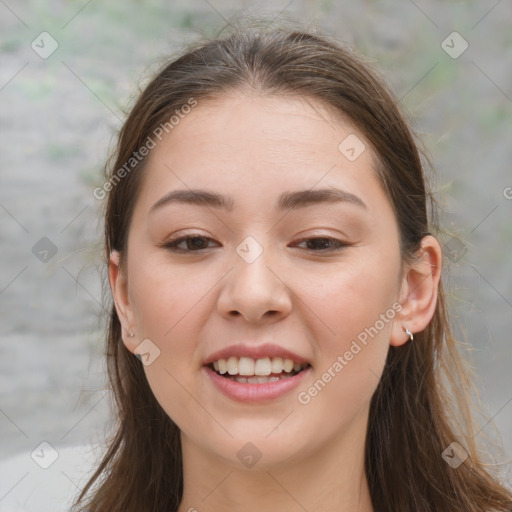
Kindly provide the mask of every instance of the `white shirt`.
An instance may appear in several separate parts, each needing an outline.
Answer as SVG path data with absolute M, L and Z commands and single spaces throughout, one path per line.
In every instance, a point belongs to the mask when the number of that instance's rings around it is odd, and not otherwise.
M 102 454 L 102 448 L 97 445 L 63 447 L 53 446 L 44 442 L 31 452 L 21 453 L 0 461 L 0 512 L 69 512 L 73 500 L 79 493 L 100 462 Z

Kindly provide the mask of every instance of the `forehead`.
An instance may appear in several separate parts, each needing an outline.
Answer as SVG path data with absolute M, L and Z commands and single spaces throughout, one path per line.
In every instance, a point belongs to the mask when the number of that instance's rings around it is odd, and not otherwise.
M 167 149 L 190 149 L 194 147 L 202 152 L 212 152 L 223 157 L 243 158 L 245 154 L 265 153 L 265 161 L 274 158 L 278 162 L 284 159 L 283 155 L 292 151 L 297 158 L 309 158 L 312 150 L 326 150 L 331 144 L 331 149 L 337 150 L 340 135 L 344 132 L 356 132 L 349 121 L 340 115 L 335 116 L 333 111 L 318 100 L 310 97 L 245 94 L 240 91 L 213 99 L 201 100 L 192 112 L 183 118 L 164 141 L 151 156 L 156 158 Z M 245 150 L 242 154 L 240 148 Z
M 217 98 L 200 101 L 156 146 L 149 154 L 138 202 L 146 212 L 156 200 L 172 189 L 198 188 L 213 189 L 231 194 L 238 201 L 261 204 L 265 198 L 274 200 L 282 191 L 318 187 L 340 186 L 352 193 L 382 193 L 374 167 L 374 159 L 370 146 L 352 124 L 315 99 L 302 97 L 249 95 L 238 92 Z M 348 158 L 341 150 L 345 139 L 358 142 L 357 151 L 364 149 L 356 159 Z

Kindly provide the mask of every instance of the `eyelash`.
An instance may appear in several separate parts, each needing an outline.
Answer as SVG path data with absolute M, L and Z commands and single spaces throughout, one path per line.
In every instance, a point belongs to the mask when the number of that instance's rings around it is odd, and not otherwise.
M 162 247 L 174 253 L 198 253 L 206 249 L 182 249 L 177 247 L 180 243 L 195 239 L 212 240 L 211 238 L 200 235 L 190 235 L 181 237 L 162 244 Z M 336 252 L 350 246 L 352 244 L 330 237 L 310 237 L 298 241 L 298 243 L 307 242 L 314 240 L 320 240 L 327 241 L 330 243 L 335 243 L 339 246 L 331 249 L 310 250 L 317 253 Z

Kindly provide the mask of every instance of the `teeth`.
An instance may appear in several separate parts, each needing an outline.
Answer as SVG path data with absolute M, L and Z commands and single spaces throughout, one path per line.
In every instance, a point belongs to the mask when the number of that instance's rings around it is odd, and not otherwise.
M 294 366 L 294 362 L 290 359 L 285 359 L 283 363 L 283 367 L 284 371 L 288 373 L 292 371 Z
M 237 382 L 243 383 L 258 384 L 273 382 L 275 382 L 289 377 L 252 377 L 229 376 L 228 378 Z
M 246 357 L 241 357 L 239 361 L 238 374 L 241 375 L 250 376 L 254 375 L 255 371 L 255 364 L 253 359 Z
M 227 370 L 230 375 L 234 375 L 238 374 L 239 368 L 238 369 L 239 362 L 239 358 L 235 357 L 230 357 L 227 361 Z
M 260 376 L 267 376 L 271 374 L 271 363 L 270 358 L 262 358 L 264 359 L 259 359 L 257 360 L 255 365 L 254 374 Z
M 236 376 L 234 380 L 243 379 L 238 382 L 252 382 L 244 377 L 254 377 L 252 376 L 266 377 L 272 374 L 291 373 L 292 371 L 299 372 L 307 366 L 289 359 L 284 359 L 280 357 L 271 358 L 267 357 L 255 360 L 248 357 L 243 357 L 239 358 L 233 356 L 227 359 L 220 359 L 214 362 L 213 366 L 216 371 L 223 375 L 227 373 L 231 376 Z M 267 378 L 263 382 L 273 382 Z M 270 377 L 276 379 L 280 379 L 277 377 Z
M 247 383 L 263 383 L 274 382 L 282 379 L 280 378 L 282 377 L 250 377 L 252 378 L 247 378 Z
M 279 357 L 275 357 L 277 358 L 272 358 L 271 363 L 272 374 L 273 373 L 281 373 L 283 370 L 283 359 Z

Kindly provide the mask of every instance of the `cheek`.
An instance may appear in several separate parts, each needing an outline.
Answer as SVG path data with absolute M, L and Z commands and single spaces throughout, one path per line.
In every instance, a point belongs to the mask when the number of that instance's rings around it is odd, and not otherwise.
M 172 268 L 162 265 L 143 265 L 134 270 L 132 287 L 133 295 L 132 299 L 141 337 L 150 339 L 158 348 L 160 354 L 150 365 L 144 366 L 146 377 L 156 399 L 171 419 L 183 430 L 187 431 L 194 428 L 193 419 L 204 413 L 200 407 L 191 416 L 188 412 L 191 408 L 191 394 L 194 390 L 193 381 L 195 369 L 195 362 L 200 329 L 206 318 L 205 311 L 210 306 L 207 291 L 213 287 L 215 282 L 212 276 L 202 278 L 189 272 L 186 274 L 177 267 Z
M 360 334 L 377 323 L 377 329 L 385 335 L 389 335 L 392 320 L 396 312 L 392 307 L 398 297 L 398 259 L 386 265 L 373 256 L 369 258 L 355 258 L 339 270 L 329 271 L 329 275 L 314 279 L 310 278 L 302 284 L 302 294 L 307 304 L 318 319 L 316 324 L 323 324 L 324 335 L 319 339 L 324 339 L 327 346 L 322 348 L 341 349 Z M 386 315 L 384 323 L 380 320 Z
M 148 339 L 158 347 L 159 354 L 152 364 L 144 367 L 147 378 L 155 396 L 170 416 L 174 418 L 174 412 L 186 410 L 191 400 L 186 391 L 192 389 L 191 383 L 195 369 L 199 362 L 197 353 L 201 330 L 212 311 L 212 295 L 219 278 L 213 272 L 205 273 L 191 272 L 190 269 L 153 260 L 149 257 L 141 258 L 137 261 L 144 261 L 148 264 L 134 264 L 129 270 L 131 279 L 129 284 L 131 301 L 136 319 L 138 333 L 140 339 Z
M 152 264 L 149 259 L 148 264 L 135 267 L 132 273 L 133 279 L 130 285 L 132 291 L 131 300 L 137 320 L 137 325 L 141 326 L 141 330 L 144 336 L 155 340 L 166 350 L 174 349 L 193 348 L 192 343 L 178 343 L 193 326 L 202 325 L 202 316 L 209 299 L 208 294 L 215 287 L 216 275 L 192 272 L 184 267 L 162 263 Z
M 398 287 L 397 272 L 399 259 L 397 255 L 396 261 L 386 264 L 376 258 L 359 259 L 338 272 L 331 273 L 329 279 L 323 279 L 321 287 L 315 285 L 315 279 L 303 283 L 302 293 L 308 307 L 302 312 L 310 318 L 310 326 L 314 326 L 312 334 L 317 343 L 318 357 L 317 376 L 321 382 L 316 381 L 315 389 L 303 390 L 307 395 L 302 403 L 322 392 L 323 398 L 316 403 L 342 403 L 346 406 L 353 402 L 354 407 L 368 402 L 375 389 L 382 373 L 388 351 L 391 328 L 396 315 Z

